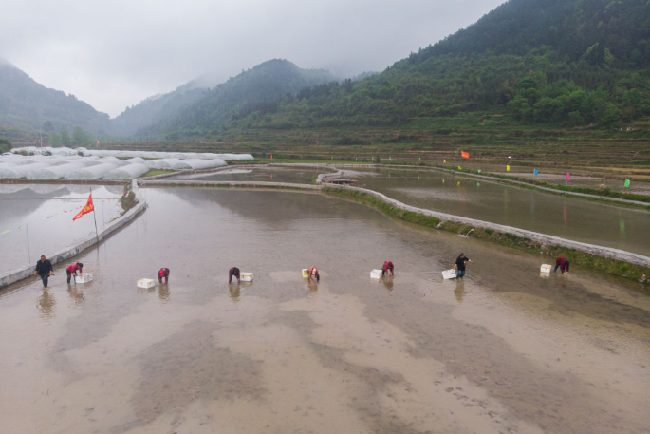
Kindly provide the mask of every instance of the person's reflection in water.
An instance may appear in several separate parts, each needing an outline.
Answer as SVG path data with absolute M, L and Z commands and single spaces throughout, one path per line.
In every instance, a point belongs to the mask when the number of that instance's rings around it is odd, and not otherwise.
M 83 291 L 84 290 L 79 290 L 77 286 L 73 286 L 75 287 L 69 287 L 67 290 L 68 294 L 73 302 L 77 305 L 83 305 L 85 298 Z
M 388 292 L 392 292 L 394 288 L 393 278 L 391 277 L 385 277 L 381 279 L 381 280 L 387 291 Z
M 456 300 L 457 300 L 459 304 L 461 304 L 465 295 L 464 281 L 461 279 L 457 279 L 456 282 L 456 287 L 454 291 Z
M 164 285 L 159 285 L 158 288 L 158 295 L 160 303 L 163 304 L 167 303 L 169 301 L 170 293 L 170 288 L 168 284 Z
M 308 282 L 308 283 L 307 287 L 309 292 L 314 293 L 316 293 L 318 290 L 318 282 Z
M 230 284 L 229 286 L 230 296 L 233 303 L 236 303 L 240 301 L 240 286 L 237 284 Z
M 54 317 L 54 308 L 56 301 L 53 295 L 49 293 L 48 289 L 44 289 L 41 295 L 38 300 L 38 308 L 42 313 L 43 318 L 49 319 Z

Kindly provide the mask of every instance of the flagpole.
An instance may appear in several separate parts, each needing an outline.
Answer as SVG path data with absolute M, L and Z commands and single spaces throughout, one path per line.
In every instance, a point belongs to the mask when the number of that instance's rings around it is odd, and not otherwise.
M 30 250 L 29 245 L 29 223 L 27 223 L 26 228 L 27 246 L 28 260 L 30 264 L 31 262 Z
M 97 228 L 96 215 L 96 213 L 93 205 L 93 214 L 96 231 L 96 233 L 97 241 L 99 242 L 98 232 Z M 92 188 L 89 188 L 90 192 L 90 195 L 92 192 Z

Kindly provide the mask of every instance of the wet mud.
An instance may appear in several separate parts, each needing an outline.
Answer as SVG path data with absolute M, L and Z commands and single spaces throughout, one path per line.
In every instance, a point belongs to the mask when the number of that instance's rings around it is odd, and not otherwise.
M 572 268 L 571 274 L 540 277 L 539 268 L 544 259 L 479 241 L 396 222 L 363 205 L 304 193 L 175 189 L 146 189 L 150 209 L 132 224 L 80 258 L 95 276 L 90 284 L 65 284 L 65 272 L 58 266 L 46 292 L 38 280 L 0 290 L 0 401 L 0 416 L 7 432 L 99 433 L 234 433 L 375 432 L 424 433 L 645 433 L 650 423 L 646 405 L 650 396 L 650 299 L 633 291 L 633 284 Z M 461 251 L 474 260 L 463 280 L 443 281 L 441 275 Z M 136 288 L 137 278 L 153 277 L 160 267 L 170 267 L 170 283 L 146 290 Z M 374 281 L 368 274 L 388 258 L 396 264 L 396 276 Z M 252 283 L 228 284 L 228 269 L 233 266 L 255 274 Z M 318 265 L 322 281 L 308 284 L 300 269 Z

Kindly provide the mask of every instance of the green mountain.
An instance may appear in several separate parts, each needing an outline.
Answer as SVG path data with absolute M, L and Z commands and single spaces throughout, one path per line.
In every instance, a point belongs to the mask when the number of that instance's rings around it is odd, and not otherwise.
M 90 105 L 78 100 L 74 95 L 66 95 L 64 92 L 48 88 L 35 82 L 25 73 L 5 60 L 0 59 L 0 131 L 10 139 L 25 140 L 29 138 L 36 140 L 41 130 L 45 138 L 51 131 L 58 131 L 62 128 L 71 131 L 76 126 L 97 135 L 102 135 L 110 128 L 108 115 L 97 111 Z
M 114 132 L 119 137 L 127 137 L 136 133 L 142 128 L 164 121 L 174 116 L 185 107 L 201 99 L 211 86 L 204 81 L 199 80 L 195 80 L 178 87 L 174 91 L 164 94 L 155 96 L 148 98 L 137 104 L 127 108 L 116 118 L 110 121 Z
M 293 98 L 279 99 L 260 108 L 252 107 L 247 117 L 234 116 L 228 128 L 241 134 L 254 130 L 356 127 L 390 127 L 412 125 L 440 128 L 444 121 L 464 113 L 484 113 L 483 126 L 519 124 L 610 129 L 637 120 L 650 114 L 650 4 L 647 0 L 510 0 L 486 15 L 473 25 L 386 68 L 381 74 L 366 78 L 360 82 L 331 83 L 304 89 Z M 188 115 L 174 126 L 179 132 L 191 130 L 197 123 Z M 214 138 L 228 140 L 228 129 L 212 125 Z M 198 130 L 211 132 L 206 126 Z
M 291 98 L 302 89 L 334 81 L 335 77 L 325 70 L 317 69 L 302 69 L 285 60 L 274 59 L 245 71 L 223 84 L 216 86 L 203 94 L 201 98 L 183 108 L 176 114 L 149 127 L 143 128 L 137 134 L 138 138 L 162 136 L 174 140 L 179 137 L 192 138 L 209 136 L 232 121 L 250 116 L 272 113 L 278 101 Z

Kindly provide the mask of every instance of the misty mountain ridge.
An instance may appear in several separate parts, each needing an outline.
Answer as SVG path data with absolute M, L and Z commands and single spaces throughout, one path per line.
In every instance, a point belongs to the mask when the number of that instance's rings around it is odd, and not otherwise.
M 163 139 L 174 140 L 205 139 L 229 140 L 244 130 L 407 125 L 413 121 L 454 117 L 461 113 L 477 112 L 499 115 L 505 123 L 514 120 L 529 124 L 549 123 L 561 126 L 595 125 L 609 128 L 650 114 L 650 4 L 646 0 L 509 0 L 468 27 L 391 65 L 379 74 L 363 73 L 358 77 L 341 81 L 323 69 L 301 69 L 287 60 L 273 59 L 245 71 L 217 86 L 204 76 L 164 94 L 151 97 L 127 109 L 103 128 L 112 134 L 137 140 Z M 36 125 L 34 114 L 17 103 L 17 116 L 7 109 L 5 67 L 0 72 L 0 123 Z M 59 102 L 95 110 L 71 96 L 49 89 L 64 99 Z M 73 120 L 69 110 L 61 110 L 67 125 L 76 124 L 90 131 L 98 131 Z M 25 106 L 47 98 L 26 97 L 19 101 Z M 106 115 L 99 114 L 104 123 Z M 80 121 L 88 123 L 82 115 Z
M 245 116 L 257 110 L 262 110 L 273 105 L 278 99 L 290 98 L 304 88 L 332 82 L 338 79 L 324 69 L 303 69 L 284 59 L 273 59 L 242 72 L 226 82 L 206 91 L 195 101 L 182 107 L 176 114 L 151 126 L 145 127 L 138 132 L 138 137 L 159 137 L 170 133 L 172 140 L 176 130 L 185 128 L 188 123 L 192 123 L 192 132 L 186 131 L 182 134 L 200 138 L 228 123 L 235 117 Z
M 177 87 L 174 91 L 149 97 L 139 103 L 126 108 L 119 116 L 111 120 L 112 133 L 119 137 L 127 137 L 135 133 L 142 128 L 160 122 L 169 118 L 179 112 L 182 108 L 195 102 L 201 98 L 205 92 L 209 90 L 209 87 L 199 84 L 198 80 L 194 80 Z
M 8 126 L 7 130 L 12 130 L 18 129 L 38 132 L 46 123 L 55 129 L 66 128 L 70 130 L 75 126 L 79 126 L 85 130 L 98 134 L 106 133 L 110 128 L 108 115 L 96 110 L 90 105 L 79 100 L 73 95 L 38 84 L 23 71 L 13 65 L 5 59 L 0 58 L 0 124 Z
M 464 113 L 482 113 L 486 116 L 498 115 L 498 123 L 504 125 L 514 121 L 530 125 L 546 124 L 564 127 L 588 126 L 611 129 L 650 115 L 650 2 L 646 0 L 509 0 L 468 27 L 387 67 L 381 74 L 368 77 L 359 82 L 330 83 L 301 91 L 294 100 L 278 100 L 268 115 L 233 118 L 233 123 L 227 126 L 233 133 L 223 130 L 212 138 L 227 141 L 250 130 L 273 129 L 291 130 L 300 128 L 405 126 L 413 122 L 434 126 L 438 119 L 455 117 Z M 190 118 L 180 131 L 201 127 Z
M 309 86 L 337 80 L 328 71 L 321 69 L 302 69 L 286 60 L 274 59 L 244 71 L 235 77 L 231 77 L 226 83 L 217 84 L 214 74 L 207 73 L 171 92 L 150 97 L 137 104 L 130 107 L 112 121 L 115 135 L 123 137 L 135 134 L 144 141 L 168 131 L 167 123 L 183 122 L 174 120 L 176 116 L 181 116 L 185 108 L 197 104 L 204 108 L 196 110 L 209 111 L 220 123 L 230 115 L 227 108 L 232 109 L 271 99 L 295 93 L 303 86 Z M 266 97 L 259 99 L 248 91 L 250 87 L 255 87 L 259 95 L 265 95 L 265 86 L 276 86 L 275 91 L 271 91 Z M 241 101 L 238 100 L 237 94 L 241 95 Z M 215 90 L 219 85 L 224 87 Z

